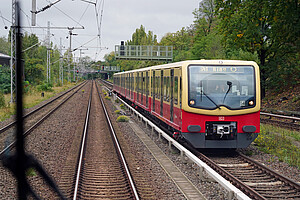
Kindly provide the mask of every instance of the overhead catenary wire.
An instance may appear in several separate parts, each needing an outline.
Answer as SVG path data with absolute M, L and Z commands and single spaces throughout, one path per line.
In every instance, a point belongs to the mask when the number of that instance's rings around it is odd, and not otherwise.
M 0 16 L 2 19 L 4 25 L 6 25 L 4 21 L 5 20 L 10 23 L 12 23 L 12 22 L 4 17 L 3 16 L 1 10 L 0 12 Z
M 69 15 L 56 6 L 55 5 L 53 6 L 63 14 L 73 21 L 74 22 L 79 25 L 83 27 L 85 26 L 82 25 L 77 21 Z M 52 3 L 48 0 L 46 1 L 50 3 Z
M 97 5 L 98 1 L 96 1 L 95 8 L 95 12 L 97 23 L 98 33 L 97 37 L 98 35 L 98 40 L 97 44 L 99 44 L 99 47 L 97 51 L 96 52 L 95 56 L 95 60 L 97 59 L 100 54 L 100 53 L 102 50 L 101 45 L 102 47 L 101 38 L 102 40 L 101 35 L 101 29 L 103 16 L 104 6 L 104 0 L 101 0 L 99 4 L 98 5 L 98 11 L 97 9 Z M 100 19 L 99 18 L 99 11 L 101 8 Z
M 61 3 L 64 1 L 52 0 L 45 0 L 39 3 L 44 4 L 43 6 L 39 5 L 36 10 L 41 10 L 46 3 L 47 1 L 50 5 L 52 1 L 58 4 L 52 6 L 51 9 L 47 9 L 44 13 L 46 14 L 52 12 L 53 9 L 58 11 L 63 14 L 66 18 L 71 20 L 79 26 L 83 26 L 85 22 L 87 15 L 90 19 L 90 14 L 93 14 L 90 9 L 93 8 L 96 16 L 96 26 L 94 26 L 94 30 L 95 30 L 93 34 L 82 34 L 79 32 L 79 36 L 71 39 L 74 41 L 75 47 L 78 46 L 84 47 L 83 46 L 91 41 L 95 41 L 93 46 L 97 46 L 99 48 L 93 48 L 89 53 L 92 59 L 96 54 L 96 59 L 100 54 L 101 50 L 103 50 L 102 45 L 102 34 L 101 32 L 103 20 L 104 6 L 104 0 L 86 0 L 81 2 L 89 3 L 85 6 L 84 6 L 80 15 L 75 15 L 65 12 L 65 7 L 61 7 Z M 43 43 L 42 41 L 47 37 L 47 28 L 41 27 L 40 24 L 36 24 L 36 28 L 40 27 L 42 30 L 36 31 L 33 27 L 27 26 L 27 28 L 23 29 L 23 33 L 34 34 L 38 36 L 39 40 Z M 54 44 L 58 44 L 57 35 L 63 35 L 60 37 L 64 38 L 68 34 L 64 31 L 59 29 L 59 33 L 58 31 L 52 32 L 56 35 L 53 39 Z M 25 12 L 25 9 L 21 10 L 20 14 L 24 16 L 24 23 L 28 24 L 32 17 L 30 14 Z M 8 26 L 11 24 L 10 18 L 3 16 L 3 12 L 0 11 L 1 23 Z M 82 41 L 80 37 L 90 37 L 92 40 L 87 39 Z M 63 45 L 66 46 L 67 42 L 63 39 Z M 57 23 L 50 22 L 52 27 Z M 97 35 L 97 42 L 94 37 Z M 89 4 L 92 4 L 95 6 L 90 6 Z M 74 16 L 79 16 L 79 20 L 78 18 Z M 82 7 L 82 3 L 80 6 Z
M 25 13 L 23 9 L 20 8 L 20 11 L 26 16 L 27 20 L 27 21 L 30 27 L 30 17 Z M 31 35 L 33 33 L 32 28 L 30 28 Z

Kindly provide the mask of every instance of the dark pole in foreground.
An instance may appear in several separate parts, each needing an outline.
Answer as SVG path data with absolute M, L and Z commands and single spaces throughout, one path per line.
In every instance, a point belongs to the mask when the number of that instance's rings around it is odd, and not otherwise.
M 27 199 L 27 192 L 26 183 L 25 167 L 22 165 L 24 165 L 26 161 L 25 157 L 24 144 L 23 131 L 24 133 L 23 122 L 23 104 L 22 95 L 23 91 L 22 84 L 22 74 L 21 51 L 21 36 L 20 27 L 21 25 L 19 13 L 19 2 L 16 2 L 16 26 L 15 28 L 17 36 L 16 39 L 16 68 L 15 66 L 16 72 L 16 107 L 17 133 L 16 131 L 17 143 L 16 147 L 17 153 L 16 161 L 17 163 L 16 168 L 16 172 L 18 188 L 18 195 L 19 199 Z

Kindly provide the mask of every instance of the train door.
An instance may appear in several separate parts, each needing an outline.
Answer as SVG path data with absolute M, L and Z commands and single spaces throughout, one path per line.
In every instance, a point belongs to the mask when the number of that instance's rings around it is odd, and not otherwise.
M 123 94 L 124 90 L 123 87 L 124 89 L 123 81 L 123 75 L 122 73 L 120 77 L 121 79 L 121 94 L 124 95 L 124 92 Z
M 155 89 L 156 91 L 155 84 L 155 72 L 153 69 L 152 74 L 151 82 L 152 84 L 152 92 L 151 90 L 152 98 L 152 111 L 155 111 Z
M 171 69 L 170 74 L 170 121 L 173 122 L 173 117 L 174 119 L 173 113 L 174 115 L 173 106 L 174 102 L 173 98 L 174 94 L 174 69 Z
M 127 76 L 128 80 L 128 98 L 131 99 L 131 90 L 130 92 L 131 86 L 130 73 L 127 74 L 128 78 Z
M 141 97 L 140 102 L 143 106 L 143 101 L 144 97 L 143 99 L 144 93 L 144 83 L 145 81 L 144 72 L 140 72 L 141 76 L 141 83 L 140 81 L 141 89 Z
M 180 126 L 181 118 L 181 83 L 181 72 L 179 68 L 175 68 L 174 71 L 174 85 L 173 102 L 173 122 L 179 126 Z
M 125 97 L 127 97 L 128 90 L 128 86 L 127 83 L 128 85 L 127 74 L 124 74 L 125 80 Z
M 134 101 L 135 103 L 137 96 L 137 75 L 135 71 L 133 74 L 134 84 L 133 88 L 134 86 L 134 91 L 133 95 Z
M 160 102 L 161 98 L 161 91 L 160 93 L 161 86 L 160 82 L 161 78 L 161 70 L 155 70 L 155 108 L 154 108 L 156 113 L 159 114 L 160 114 L 160 110 L 161 106 Z
M 149 80 L 148 71 L 145 72 L 146 77 L 144 78 L 146 78 L 145 85 L 145 89 L 146 103 L 146 107 L 148 108 L 149 107 L 148 102 L 149 88 Z
M 133 79 L 133 73 L 130 73 L 130 98 L 133 99 L 133 84 L 134 86 Z
M 140 86 L 140 77 L 138 71 L 137 74 L 137 78 L 136 76 L 137 83 L 136 81 L 137 85 L 137 89 L 136 92 L 137 96 L 136 101 L 139 102 L 139 98 L 140 94 L 139 96 L 140 88 L 139 90 Z
M 170 119 L 170 69 L 164 69 L 163 72 L 163 84 L 162 88 L 163 98 L 163 114 L 164 118 L 169 119 Z
M 161 70 L 160 77 L 160 115 L 163 116 L 163 70 Z

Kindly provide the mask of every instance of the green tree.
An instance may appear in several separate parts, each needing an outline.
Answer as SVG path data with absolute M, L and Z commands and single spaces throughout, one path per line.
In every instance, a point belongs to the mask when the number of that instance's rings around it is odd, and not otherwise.
M 220 30 L 224 36 L 223 40 L 226 47 L 234 48 L 253 53 L 257 52 L 262 73 L 263 97 L 265 93 L 265 89 L 267 86 L 271 87 L 279 84 L 278 80 L 285 85 L 290 85 L 297 84 L 297 78 L 293 76 L 289 77 L 288 75 L 299 75 L 299 72 L 296 66 L 299 66 L 299 43 L 300 28 L 299 23 L 299 2 L 292 0 L 274 0 L 270 1 L 252 0 L 229 0 L 225 1 L 221 0 L 216 0 L 216 9 L 220 19 Z M 277 79 L 279 74 L 281 75 L 281 79 Z
M 43 65 L 43 61 L 40 59 L 32 58 L 28 58 L 25 62 L 25 80 L 29 81 L 32 84 L 36 85 L 40 84 L 45 81 L 45 69 Z
M 199 5 L 199 9 L 197 9 L 193 12 L 195 20 L 194 22 L 197 30 L 199 35 L 199 30 L 205 36 L 209 34 L 215 21 L 216 21 L 215 8 L 215 4 L 214 0 L 203 0 Z
M 0 91 L 2 91 L 4 93 L 9 93 L 10 91 L 11 77 L 10 72 L 10 68 L 8 66 L 4 66 L 0 65 Z
M 2 53 L 8 55 L 10 54 L 10 45 L 8 41 L 5 37 L 0 37 L 0 53 Z
M 193 12 L 195 20 L 194 19 L 195 35 L 193 39 L 193 44 L 191 50 L 193 59 L 225 59 L 225 51 L 221 43 L 223 36 L 219 34 L 217 30 L 218 20 L 215 11 L 215 0 L 203 0 L 200 4 L 198 9 Z
M 142 24 L 139 29 L 138 27 L 135 32 L 132 36 L 132 39 L 126 42 L 129 45 L 156 45 L 157 43 L 157 36 L 153 34 L 153 32 L 152 31 L 148 31 L 148 34 L 146 33 L 145 28 Z

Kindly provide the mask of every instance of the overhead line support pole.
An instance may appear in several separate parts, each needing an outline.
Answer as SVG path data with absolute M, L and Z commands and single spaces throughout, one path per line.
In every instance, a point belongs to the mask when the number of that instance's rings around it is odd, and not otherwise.
M 10 62 L 11 80 L 11 96 L 10 103 L 13 103 L 15 100 L 15 96 L 14 98 L 15 92 L 15 66 L 16 58 L 15 60 L 16 50 L 16 0 L 12 0 L 12 18 L 11 35 L 11 57 Z

